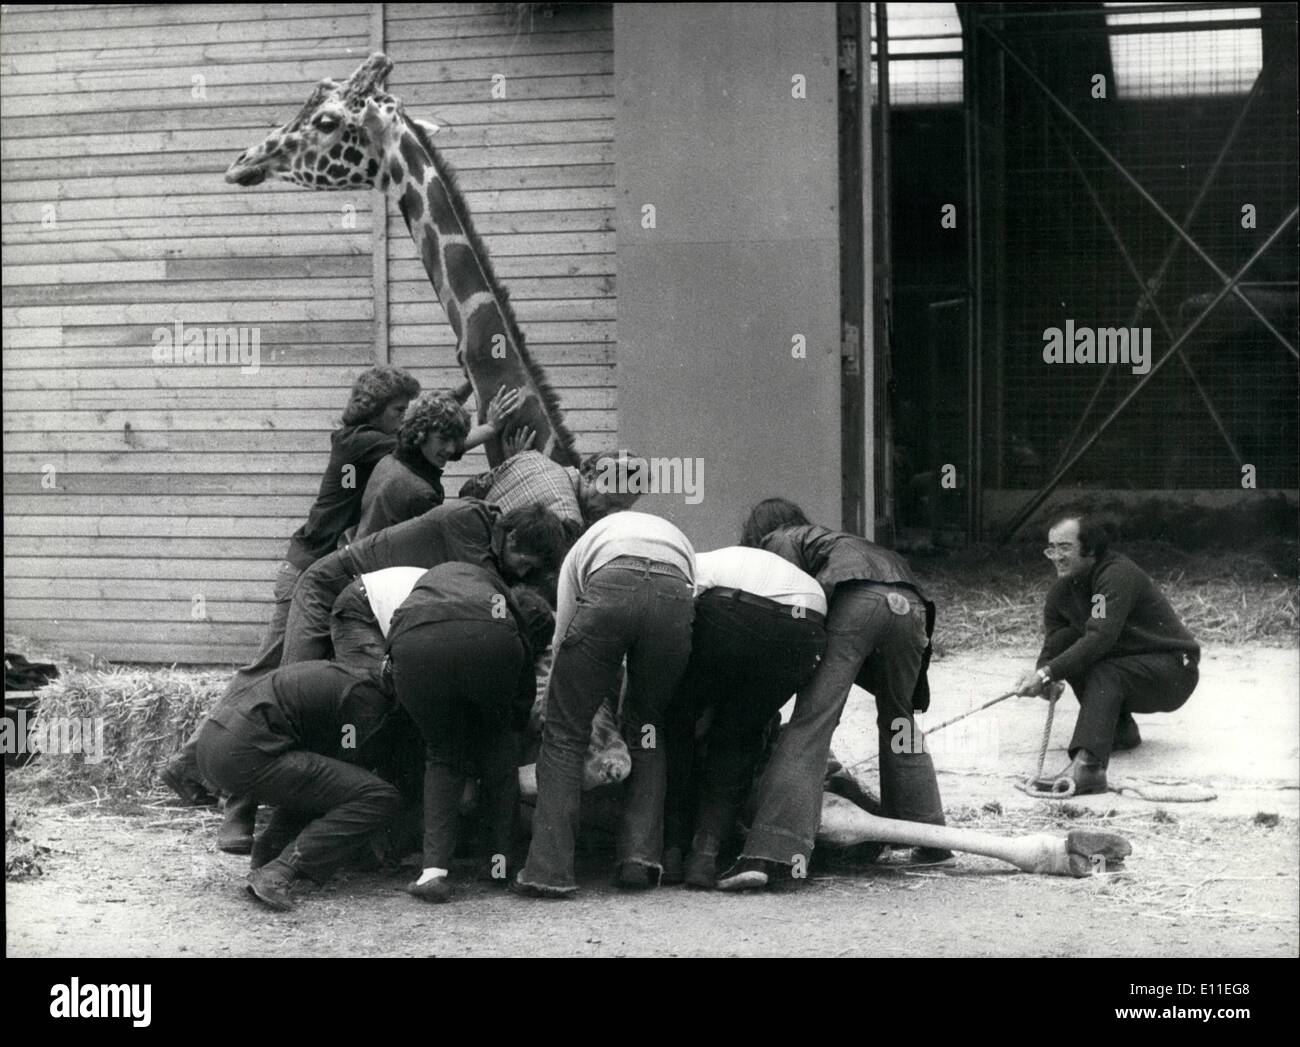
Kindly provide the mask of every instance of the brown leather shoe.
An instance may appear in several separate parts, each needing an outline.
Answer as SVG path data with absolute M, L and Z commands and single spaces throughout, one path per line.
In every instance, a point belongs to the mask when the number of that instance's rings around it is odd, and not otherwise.
M 1106 768 L 1089 750 L 1080 748 L 1075 753 L 1069 766 L 1057 779 L 1058 782 L 1072 782 L 1074 786 L 1073 795 L 1080 795 L 1104 793 L 1108 791 Z
M 423 901 L 434 903 L 445 903 L 451 901 L 453 890 L 446 875 L 431 879 L 422 884 L 415 882 L 410 883 L 404 888 L 407 893 Z
M 289 892 L 297 875 L 293 867 L 279 858 L 258 869 L 250 871 L 247 877 L 246 890 L 251 896 L 265 905 L 277 911 L 290 911 L 294 906 Z

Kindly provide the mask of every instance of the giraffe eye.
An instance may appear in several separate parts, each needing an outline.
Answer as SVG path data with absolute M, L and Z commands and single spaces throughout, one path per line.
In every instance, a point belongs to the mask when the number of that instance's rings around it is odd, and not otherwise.
M 340 122 L 338 118 L 331 114 L 322 114 L 313 121 L 315 127 L 322 132 L 331 132 L 338 128 Z

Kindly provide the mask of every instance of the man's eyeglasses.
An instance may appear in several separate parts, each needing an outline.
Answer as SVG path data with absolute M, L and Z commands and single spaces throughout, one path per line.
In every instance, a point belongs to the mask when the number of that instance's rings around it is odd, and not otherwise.
M 1052 558 L 1060 556 L 1064 556 L 1076 551 L 1079 547 L 1077 542 L 1071 542 L 1069 543 L 1061 543 L 1049 544 L 1043 551 L 1045 556 Z

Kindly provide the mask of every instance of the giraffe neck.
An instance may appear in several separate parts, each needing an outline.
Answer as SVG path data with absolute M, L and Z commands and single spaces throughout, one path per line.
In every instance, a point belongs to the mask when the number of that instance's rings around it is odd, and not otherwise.
M 390 193 L 396 200 L 426 272 L 457 339 L 457 359 L 473 385 L 482 419 L 486 403 L 502 385 L 523 386 L 532 394 L 528 410 L 517 420 L 537 432 L 537 449 L 563 464 L 578 464 L 573 439 L 564 424 L 557 398 L 543 375 L 528 356 L 504 291 L 498 286 L 449 171 L 409 122 L 387 151 L 384 175 Z M 495 440 L 488 445 L 490 463 L 497 464 L 502 451 Z

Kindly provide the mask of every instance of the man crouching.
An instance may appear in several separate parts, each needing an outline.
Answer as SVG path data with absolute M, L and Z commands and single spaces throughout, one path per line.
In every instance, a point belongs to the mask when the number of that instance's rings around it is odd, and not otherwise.
M 1182 707 L 1198 683 L 1199 646 L 1155 583 L 1130 559 L 1109 549 L 1115 524 L 1090 514 L 1077 512 L 1059 517 L 1049 531 L 1045 554 L 1054 564 L 1058 578 L 1046 597 L 1045 640 L 1034 670 L 1026 672 L 1016 684 L 1017 694 L 1047 696 L 1060 691 L 1062 681 L 1070 683 L 1081 707 L 1069 748 L 1071 762 L 1055 784 L 1072 782 L 1075 795 L 1107 791 L 1106 770 L 1111 752 L 1135 748 L 1142 740 L 1132 713 L 1170 712 Z
M 227 792 L 276 807 L 270 823 L 254 843 L 247 890 L 257 900 L 281 912 L 292 908 L 291 887 L 299 875 L 321 883 L 399 810 L 400 792 L 366 768 L 384 750 L 390 733 L 400 729 L 392 689 L 373 675 L 318 660 L 288 665 L 234 687 L 204 722 L 198 735 L 197 762 L 203 776 Z

